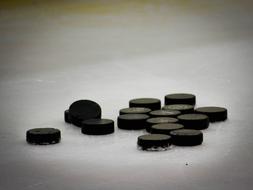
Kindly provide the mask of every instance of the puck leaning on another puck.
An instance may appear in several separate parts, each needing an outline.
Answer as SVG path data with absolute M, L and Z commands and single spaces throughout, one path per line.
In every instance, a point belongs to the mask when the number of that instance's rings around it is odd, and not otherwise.
M 210 122 L 223 121 L 227 119 L 227 109 L 222 107 L 219 107 L 212 106 L 208 107 L 200 107 L 195 110 L 196 113 L 204 114 L 208 116 Z
M 163 124 L 158 124 L 151 126 L 151 133 L 158 134 L 165 134 L 170 135 L 170 132 L 174 130 L 182 129 L 185 127 L 181 124 L 175 123 L 161 123 Z
M 146 134 L 148 135 L 143 135 L 138 137 L 137 143 L 138 147 L 139 148 L 143 150 L 166 150 L 171 144 L 171 137 L 169 135 L 159 134 Z
M 201 131 L 192 129 L 181 129 L 179 130 L 175 130 L 170 132 L 170 134 L 172 138 L 172 144 L 179 146 L 193 146 L 202 144 L 203 140 L 203 133 Z
M 192 94 L 181 93 L 177 93 L 175 94 L 169 94 L 165 96 L 165 105 L 178 104 L 184 104 L 195 105 L 196 101 L 196 96 Z
M 96 102 L 89 100 L 78 100 L 71 104 L 68 111 L 69 116 L 68 118 L 72 124 L 77 125 L 75 126 L 81 127 L 82 121 L 89 119 L 97 118 L 101 118 L 101 108 Z M 65 113 L 66 115 L 66 110 Z M 66 122 L 66 119 L 65 120 Z
M 138 99 L 133 99 L 129 101 L 129 107 L 143 107 L 148 108 L 152 110 L 156 110 L 161 109 L 161 101 L 159 99 L 153 98 L 136 98 Z
M 121 115 L 126 114 L 148 114 L 151 110 L 152 109 L 141 107 L 133 107 L 129 108 L 124 108 L 119 111 L 120 116 Z
M 150 118 L 146 120 L 147 125 L 146 128 L 147 132 L 150 132 L 151 128 L 152 125 L 164 123 L 174 123 L 178 122 L 178 119 L 170 117 L 153 117 L 155 118 Z
M 94 135 L 101 135 L 110 134 L 114 132 L 114 121 L 109 119 L 90 119 L 82 122 L 82 132 L 83 134 Z
M 170 105 L 166 105 L 161 109 L 166 110 L 176 110 L 181 112 L 181 114 L 191 113 L 194 112 L 194 107 L 193 105 L 185 104 L 174 104 Z
M 60 130 L 53 128 L 33 128 L 35 129 L 31 129 L 26 132 L 26 139 L 28 143 L 32 144 L 45 145 L 50 144 L 54 144 L 59 143 L 61 138 L 61 134 Z
M 71 119 L 69 114 L 69 110 L 65 110 L 64 114 L 64 118 L 65 122 L 70 123 L 71 123 Z
M 201 114 L 182 114 L 184 115 L 180 115 L 176 118 L 179 120 L 179 123 L 183 124 L 186 129 L 195 129 L 200 130 L 208 128 L 209 124 L 209 119 L 207 115 Z
M 180 116 L 181 112 L 176 110 L 156 110 L 152 111 L 148 114 L 152 117 L 174 117 L 176 118 L 179 114 Z
M 149 117 L 148 115 L 144 114 L 124 114 L 119 116 L 118 117 L 117 121 L 118 125 L 118 128 L 123 129 L 134 130 L 145 129 L 147 124 L 146 121 Z

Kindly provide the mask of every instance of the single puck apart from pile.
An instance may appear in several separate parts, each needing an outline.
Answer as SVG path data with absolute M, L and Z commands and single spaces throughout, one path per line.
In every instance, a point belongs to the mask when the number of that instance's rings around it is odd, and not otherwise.
M 33 128 L 35 129 L 31 129 L 26 132 L 26 139 L 28 143 L 32 144 L 45 145 L 50 144 L 54 144 L 59 143 L 61 138 L 61 134 L 60 130 L 53 128 Z
M 176 117 L 181 114 L 181 112 L 176 110 L 155 110 L 153 111 L 152 111 L 148 114 L 152 117 Z
M 146 128 L 146 129 L 149 133 L 151 129 L 152 124 L 153 125 L 164 123 L 174 123 L 178 122 L 178 119 L 170 117 L 153 117 L 155 118 L 150 118 L 146 120 L 147 125 Z
M 196 96 L 192 94 L 181 93 L 177 93 L 175 94 L 169 94 L 165 96 L 165 105 L 178 104 L 184 104 L 195 105 L 196 101 Z
M 81 127 L 82 122 L 85 120 L 97 118 L 101 118 L 101 108 L 96 102 L 89 100 L 78 100 L 70 105 L 69 110 L 69 118 L 71 119 L 71 123 L 79 127 Z
M 109 119 L 90 119 L 82 122 L 82 132 L 83 134 L 94 135 L 101 135 L 110 134 L 114 132 L 114 121 Z
M 141 107 L 132 107 L 128 108 L 124 108 L 119 111 L 120 116 L 121 115 L 126 114 L 148 114 L 151 110 L 152 109 Z
M 166 110 L 176 110 L 181 112 L 181 114 L 191 113 L 194 112 L 194 107 L 193 105 L 185 104 L 174 104 L 170 105 L 166 105 L 161 109 Z
M 65 122 L 70 123 L 71 123 L 71 119 L 69 114 L 69 110 L 65 110 L 64 114 L 64 118 Z
M 161 150 L 166 150 L 171 144 L 171 137 L 169 135 L 159 134 L 149 134 L 145 135 L 139 136 L 137 141 L 138 147 L 139 148 L 143 150 L 150 150 L 154 151 Z
M 159 99 L 153 98 L 136 98 L 138 99 L 133 99 L 129 101 L 129 107 L 143 107 L 148 108 L 152 110 L 156 110 L 161 109 L 161 101 Z
M 118 124 L 118 128 L 123 129 L 134 130 L 145 129 L 147 124 L 146 121 L 149 117 L 148 115 L 144 114 L 124 114 L 117 117 L 119 118 L 117 120 Z
M 170 132 L 174 130 L 184 129 L 183 128 L 185 127 L 181 124 L 175 123 L 161 123 L 163 124 L 158 124 L 151 126 L 151 133 L 158 134 L 165 134 L 170 135 Z
M 207 115 L 201 114 L 182 114 L 184 115 L 180 115 L 176 118 L 179 120 L 179 123 L 183 124 L 186 129 L 195 129 L 200 130 L 208 128 L 209 124 L 209 119 Z
M 196 113 L 204 114 L 208 116 L 210 122 L 223 121 L 227 119 L 227 109 L 222 107 L 217 107 L 212 106 L 208 107 L 200 107 L 195 110 Z
M 179 130 L 175 130 L 170 132 L 170 134 L 172 138 L 172 144 L 179 146 L 193 146 L 202 144 L 203 140 L 203 133 L 201 131 L 192 129 L 181 129 Z

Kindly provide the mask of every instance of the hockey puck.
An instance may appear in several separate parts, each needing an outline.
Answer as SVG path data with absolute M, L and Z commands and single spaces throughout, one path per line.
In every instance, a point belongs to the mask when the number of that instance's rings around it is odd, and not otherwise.
M 150 118 L 146 120 L 147 124 L 146 129 L 149 133 L 151 129 L 152 124 L 153 125 L 164 123 L 174 123 L 178 122 L 178 119 L 170 117 L 153 117 L 155 118 Z
M 149 117 L 148 115 L 144 114 L 124 114 L 119 116 L 118 117 L 117 121 L 118 125 L 118 128 L 123 129 L 134 130 L 145 129 L 147 125 L 146 121 Z
M 182 114 L 184 115 L 180 115 L 176 118 L 179 120 L 179 123 L 183 124 L 186 129 L 195 129 L 200 130 L 208 128 L 209 124 L 209 119 L 207 115 L 201 114 Z
M 83 134 L 94 135 L 101 135 L 110 134 L 114 132 L 114 121 L 109 119 L 90 119 L 82 122 L 82 132 Z
M 71 123 L 71 118 L 70 117 L 69 110 L 65 110 L 64 115 L 64 119 L 66 123 Z
M 71 104 L 69 108 L 69 118 L 71 119 L 71 123 L 79 127 L 81 127 L 82 121 L 90 119 L 99 118 L 101 118 L 101 109 L 99 105 L 95 102 L 90 100 L 80 100 Z
M 202 144 L 203 140 L 203 133 L 201 131 L 192 129 L 181 129 L 179 130 L 175 130 L 170 132 L 170 134 L 172 138 L 172 144 L 180 146 L 193 146 Z
M 158 124 L 151 126 L 151 133 L 158 134 L 165 134 L 170 135 L 170 132 L 174 130 L 184 129 L 183 128 L 185 127 L 181 124 L 175 123 L 161 123 L 163 124 Z
M 161 109 L 161 101 L 159 99 L 153 98 L 140 98 L 136 99 L 133 99 L 129 101 L 129 107 L 143 107 L 148 108 L 152 110 L 156 110 Z
M 119 111 L 120 116 L 121 115 L 126 114 L 148 114 L 151 110 L 152 109 L 141 107 L 133 107 L 129 108 L 124 108 Z
M 50 144 L 54 144 L 59 143 L 61 138 L 61 134 L 60 130 L 53 128 L 33 128 L 35 129 L 31 129 L 26 132 L 26 141 L 31 144 L 45 145 Z
M 155 110 L 153 111 L 152 111 L 148 114 L 152 117 L 176 117 L 181 114 L 181 112 L 176 110 Z
M 184 104 L 195 105 L 196 101 L 196 96 L 192 94 L 181 93 L 177 93 L 175 94 L 169 94 L 165 96 L 165 105 L 178 104 Z
M 194 107 L 193 105 L 185 104 L 174 104 L 170 105 L 166 105 L 161 109 L 166 110 L 176 110 L 181 112 L 181 114 L 192 113 L 194 111 Z
M 209 118 L 209 120 L 210 122 L 223 121 L 227 119 L 227 109 L 222 107 L 200 107 L 196 109 L 195 112 L 198 113 L 207 115 Z
M 171 137 L 169 135 L 159 134 L 146 134 L 148 135 L 143 135 L 138 137 L 137 144 L 139 149 L 146 150 L 150 150 L 154 151 L 161 150 L 166 150 L 171 144 Z

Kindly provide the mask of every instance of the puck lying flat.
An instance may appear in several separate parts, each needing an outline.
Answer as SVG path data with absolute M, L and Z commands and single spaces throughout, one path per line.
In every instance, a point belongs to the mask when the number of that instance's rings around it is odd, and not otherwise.
M 174 123 L 178 122 L 178 119 L 170 117 L 156 117 L 154 118 L 150 118 L 146 120 L 147 124 L 146 129 L 149 133 L 151 129 L 152 124 L 153 125 L 164 123 Z
M 210 122 L 223 121 L 227 119 L 227 109 L 222 107 L 200 107 L 196 109 L 195 112 L 198 113 L 207 115 L 209 118 L 209 120 Z
M 169 135 L 159 134 L 150 134 L 146 135 L 143 135 L 138 137 L 137 144 L 139 149 L 146 150 L 153 150 L 151 151 L 158 150 L 166 150 L 171 144 L 171 137 Z
M 207 115 L 201 114 L 184 114 L 177 117 L 177 118 L 179 121 L 179 123 L 183 124 L 186 129 L 195 129 L 200 130 L 208 128 L 209 124 L 209 119 Z
M 118 124 L 118 128 L 123 129 L 134 130 L 145 129 L 147 124 L 146 121 L 149 117 L 148 115 L 144 114 L 124 114 L 117 117 L 119 118 L 117 120 Z
M 176 117 L 181 114 L 181 112 L 176 110 L 155 110 L 153 111 L 152 111 L 148 114 L 152 117 Z
M 161 123 L 163 124 L 158 124 L 151 126 L 151 133 L 158 134 L 165 134 L 170 135 L 170 132 L 174 130 L 184 129 L 183 128 L 185 127 L 181 124 L 175 123 Z
M 153 98 L 140 98 L 136 99 L 133 99 L 129 101 L 129 107 L 143 107 L 148 108 L 152 110 L 156 110 L 161 109 L 161 101 L 159 99 Z
M 54 144 L 59 143 L 61 138 L 61 134 L 60 130 L 53 128 L 33 128 L 35 129 L 31 129 L 26 132 L 26 141 L 31 144 L 45 145 L 50 144 Z
M 174 104 L 170 105 L 166 105 L 161 109 L 166 110 L 176 110 L 181 112 L 182 114 L 191 113 L 194 111 L 194 107 L 193 105 L 185 104 Z
M 69 117 L 71 120 L 70 122 L 79 127 L 81 127 L 82 121 L 89 119 L 97 118 L 101 118 L 101 109 L 99 105 L 95 102 L 90 100 L 80 100 L 71 104 L 69 108 Z
M 172 144 L 180 146 L 193 146 L 202 144 L 203 140 L 203 133 L 201 131 L 192 129 L 181 129 L 179 130 L 175 130 L 170 132 L 170 134 L 172 138 Z
M 177 93 L 175 94 L 169 94 L 165 96 L 165 105 L 178 104 L 184 104 L 195 105 L 196 101 L 196 96 L 192 94 L 181 93 Z
M 120 115 L 125 114 L 148 114 L 151 110 L 152 109 L 141 107 L 133 107 L 129 108 L 124 108 L 119 111 L 119 113 Z
M 83 134 L 94 135 L 101 135 L 110 134 L 114 132 L 114 121 L 109 119 L 90 119 L 82 122 L 82 132 Z

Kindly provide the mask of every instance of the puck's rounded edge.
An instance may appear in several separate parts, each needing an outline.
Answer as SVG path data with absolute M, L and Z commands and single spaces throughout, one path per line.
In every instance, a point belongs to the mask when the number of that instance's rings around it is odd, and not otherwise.
M 110 119 L 90 119 L 82 122 L 82 127 L 81 131 L 83 134 L 90 135 L 105 135 L 114 133 L 114 121 Z

